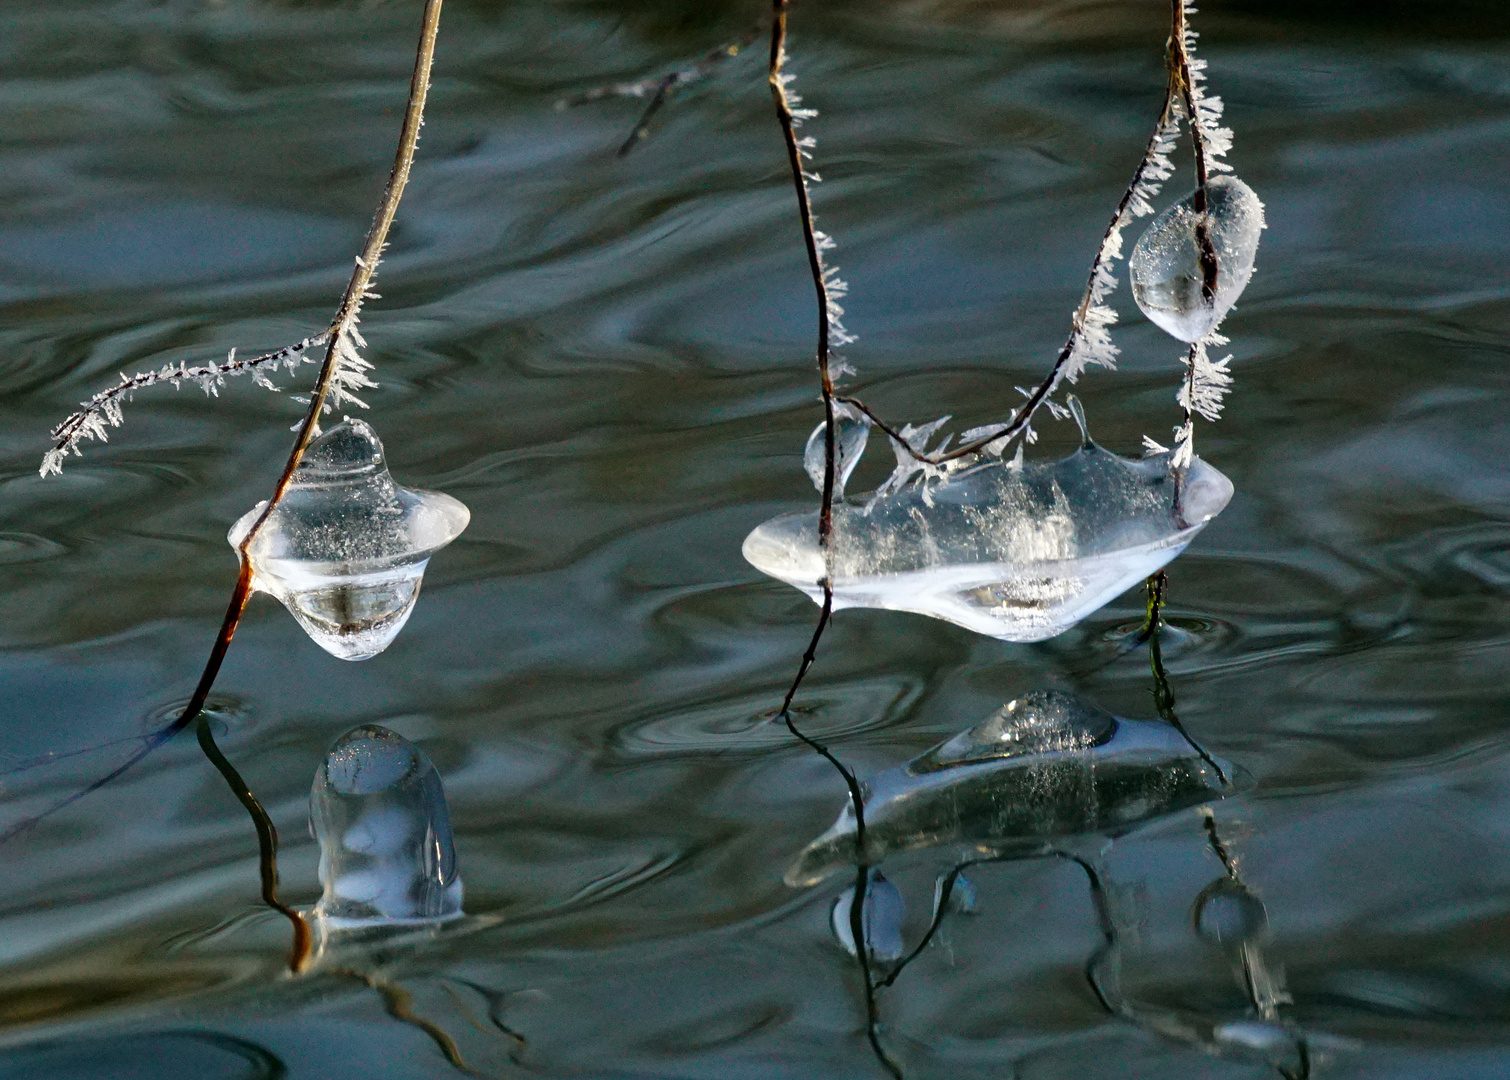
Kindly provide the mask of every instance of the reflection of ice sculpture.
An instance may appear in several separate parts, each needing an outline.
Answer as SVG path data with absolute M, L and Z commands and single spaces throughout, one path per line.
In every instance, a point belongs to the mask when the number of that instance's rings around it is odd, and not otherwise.
M 1129 259 L 1129 272 L 1135 301 L 1152 322 L 1177 339 L 1195 343 L 1212 331 L 1235 303 L 1250 280 L 1261 231 L 1265 226 L 1262 202 L 1246 183 L 1230 175 L 1215 175 L 1207 183 L 1209 233 L 1218 268 L 1213 301 L 1205 298 L 1193 194 L 1158 215 L 1139 239 Z
M 1168 453 L 1131 461 L 1087 441 L 1067 458 L 1047 464 L 987 460 L 939 481 L 924 478 L 866 504 L 835 501 L 831 544 L 833 608 L 868 607 L 909 611 L 944 619 L 980 633 L 1012 641 L 1042 641 L 1065 630 L 1174 558 L 1229 501 L 1234 487 L 1223 474 L 1196 458 L 1184 472 L 1171 471 Z M 743 554 L 756 569 L 795 586 L 821 603 L 825 561 L 817 539 L 817 511 L 782 515 L 757 527 L 744 541 Z
M 464 504 L 445 494 L 401 488 L 391 479 L 377 435 L 365 421 L 347 419 L 311 443 L 285 495 L 253 541 L 249 553 L 254 572 L 253 587 L 278 598 L 317 644 L 339 658 L 358 661 L 378 654 L 392 642 L 411 614 L 429 557 L 461 534 L 471 516 Z M 227 539 L 237 548 L 261 512 L 264 502 L 237 521 Z
M 905 904 L 898 888 L 878 871 L 870 870 L 868 878 L 862 916 L 863 931 L 869 955 L 873 960 L 888 961 L 899 959 L 903 952 L 902 926 L 905 916 Z M 830 918 L 832 930 L 841 946 L 852 955 L 856 955 L 851 919 L 855 888 L 851 885 L 833 902 Z
M 338 740 L 317 772 L 311 794 L 310 827 L 320 846 L 319 876 L 325 891 L 314 911 L 316 919 L 336 928 L 446 920 L 461 915 L 462 884 L 458 872 L 447 804 L 439 776 L 427 756 L 404 738 L 381 726 L 370 725 L 353 728 Z
M 1155 817 L 1224 796 L 1225 789 L 1214 769 L 1171 727 L 1163 723 L 1120 719 L 1067 693 L 1043 689 L 1024 695 L 979 724 L 906 763 L 877 775 L 865 785 L 866 844 L 864 853 L 856 852 L 854 810 L 847 805 L 832 828 L 808 845 L 788 870 L 784 880 L 793 887 L 813 885 L 858 859 L 874 865 L 896 852 L 951 844 L 965 853 L 1006 854 L 1083 834 L 1116 834 Z

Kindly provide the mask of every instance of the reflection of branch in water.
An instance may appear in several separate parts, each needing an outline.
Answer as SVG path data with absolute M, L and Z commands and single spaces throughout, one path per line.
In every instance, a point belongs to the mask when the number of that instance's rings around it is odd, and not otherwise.
M 1099 873 L 1090 861 L 1079 855 L 1049 846 L 1037 850 L 965 860 L 955 865 L 939 880 L 932 919 L 917 945 L 894 965 L 886 976 L 875 982 L 878 989 L 892 986 L 905 968 L 923 952 L 935 937 L 949 909 L 949 902 L 957 881 L 965 870 L 984 865 L 1048 858 L 1058 858 L 1075 864 L 1085 873 L 1100 929 L 1104 940 L 1087 961 L 1084 971 L 1087 982 L 1101 1006 L 1112 1015 L 1126 1015 L 1129 1011 L 1121 996 L 1120 988 L 1109 992 L 1101 979 L 1101 969 L 1108 957 L 1113 955 L 1119 944 L 1118 930 L 1108 904 L 1105 889 Z
M 1154 685 L 1153 691 L 1156 710 L 1161 718 L 1172 726 L 1196 753 L 1211 767 L 1222 784 L 1227 787 L 1231 782 L 1221 765 L 1198 743 L 1189 734 L 1175 712 L 1175 697 L 1163 664 L 1161 648 L 1162 612 L 1167 596 L 1167 574 L 1162 570 L 1148 578 L 1146 584 L 1148 596 L 1145 623 L 1136 638 L 1148 641 Z
M 512 993 L 497 991 L 473 981 L 454 976 L 442 976 L 442 984 L 469 1022 L 486 1034 L 493 1033 L 476 1020 L 458 992 L 449 984 L 456 983 L 477 992 L 487 1003 L 489 1020 L 495 1029 L 510 1039 L 515 1045 L 509 1056 L 517 1065 L 519 1057 L 529 1047 L 526 1038 L 504 1022 L 502 1014 L 504 1001 Z
M 339 969 L 331 973 L 360 981 L 378 993 L 389 1016 L 420 1030 L 432 1040 L 452 1066 L 465 1074 L 486 1079 L 488 1075 L 475 1069 L 466 1061 L 454 1039 L 442 1028 L 414 1012 L 412 995 L 402 987 L 375 974 L 348 969 Z
M 222 775 L 233 793 L 252 819 L 259 843 L 259 868 L 262 898 L 265 903 L 285 916 L 293 926 L 293 941 L 289 961 L 290 971 L 299 973 L 308 961 L 311 949 L 311 937 L 308 925 L 299 913 L 281 901 L 278 895 L 279 878 L 277 865 L 278 839 L 276 830 L 268 815 L 244 780 L 216 745 L 206 715 L 201 711 L 195 724 L 198 742 L 205 755 Z
M 722 62 L 737 55 L 756 40 L 764 30 L 764 24 L 756 24 L 735 40 L 715 48 L 687 67 L 662 75 L 626 83 L 610 84 L 568 97 L 556 103 L 558 110 L 577 106 L 614 96 L 640 98 L 650 97 L 650 102 L 617 152 L 619 157 L 626 156 L 649 135 L 649 122 L 665 104 L 672 89 L 704 78 Z

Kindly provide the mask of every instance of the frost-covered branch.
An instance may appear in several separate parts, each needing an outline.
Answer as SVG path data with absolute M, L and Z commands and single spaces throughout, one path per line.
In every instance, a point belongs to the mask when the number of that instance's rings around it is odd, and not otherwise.
M 1176 430 L 1176 443 L 1171 465 L 1175 468 L 1187 467 L 1193 459 L 1193 423 L 1195 414 L 1213 423 L 1219 419 L 1225 396 L 1233 381 L 1229 366 L 1233 356 L 1229 355 L 1218 361 L 1211 360 L 1207 349 L 1227 344 L 1229 339 L 1213 331 L 1200 341 L 1193 343 L 1182 362 L 1187 370 L 1176 398 L 1184 413 L 1182 425 Z
M 270 374 L 283 367 L 292 374 L 301 363 L 315 363 L 308 350 L 326 343 L 328 333 L 323 332 L 290 346 L 252 358 L 238 359 L 234 348 L 223 362 L 192 367 L 185 363 L 164 365 L 161 369 L 128 375 L 122 372 L 120 383 L 81 403 L 82 407 L 51 431 L 54 447 L 45 454 L 40 470 L 43 477 L 61 472 L 64 461 L 69 454 L 80 455 L 79 443 L 91 440 L 108 441 L 108 429 L 123 424 L 123 402 L 131 400 L 136 392 L 161 384 L 170 384 L 176 389 L 185 383 L 196 385 L 207 394 L 216 396 L 228 378 L 249 374 L 259 386 L 276 391 L 281 389 L 271 381 Z

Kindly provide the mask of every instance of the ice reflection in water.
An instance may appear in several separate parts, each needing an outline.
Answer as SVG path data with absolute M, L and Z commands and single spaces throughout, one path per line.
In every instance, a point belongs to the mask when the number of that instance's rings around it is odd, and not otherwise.
M 902 851 L 945 845 L 975 854 L 1008 854 L 1083 834 L 1117 834 L 1155 817 L 1221 797 L 1228 791 L 1215 771 L 1177 731 L 1165 723 L 1120 719 L 1070 694 L 1039 689 L 1012 702 L 980 724 L 944 742 L 911 761 L 877 775 L 865 785 L 866 850 L 856 851 L 854 811 L 848 805 L 832 828 L 808 845 L 785 873 L 790 887 L 810 886 L 860 859 L 871 865 Z
M 316 773 L 310 799 L 310 828 L 320 846 L 319 876 L 325 892 L 313 911 L 317 923 L 333 929 L 442 921 L 461 916 L 462 891 L 447 804 L 438 773 L 426 755 L 402 737 L 382 726 L 368 725 L 352 729 L 337 741 Z
M 1222 473 L 1197 458 L 1183 474 L 1171 471 L 1168 453 L 1133 460 L 1116 455 L 1087 440 L 1080 450 L 1049 464 L 988 460 L 942 481 L 921 480 L 864 504 L 843 501 L 834 505 L 831 559 L 834 608 L 867 607 L 915 612 L 950 621 L 979 633 L 1011 641 L 1041 641 L 1057 635 L 1172 560 L 1230 500 L 1234 487 Z M 818 541 L 817 511 L 782 515 L 757 527 L 743 543 L 744 557 L 760 571 L 794 586 L 821 602 L 825 563 Z
M 1205 299 L 1197 229 L 1199 217 L 1193 206 L 1194 193 L 1157 216 L 1137 242 L 1129 259 L 1129 272 L 1134 299 L 1151 321 L 1176 338 L 1188 342 L 1198 342 L 1215 328 L 1234 305 L 1251 278 L 1260 235 L 1265 225 L 1263 205 L 1251 188 L 1233 175 L 1216 175 L 1206 183 L 1210 236 L 1218 267 L 1214 299 Z
M 377 655 L 393 641 L 411 614 L 429 558 L 465 530 L 471 516 L 465 504 L 445 494 L 405 489 L 392 481 L 377 434 L 364 421 L 347 419 L 311 443 L 287 492 L 253 542 L 249 552 L 254 572 L 253 587 L 279 598 L 314 641 L 339 659 L 361 660 Z M 237 548 L 265 507 L 261 502 L 234 524 L 227 539 Z
M 905 917 L 905 903 L 898 888 L 878 871 L 870 870 L 861 920 L 868 953 L 873 960 L 888 961 L 899 959 L 903 953 L 902 925 Z M 840 945 L 851 955 L 857 955 L 850 919 L 855 895 L 855 886 L 849 886 L 834 902 L 831 909 L 831 927 Z

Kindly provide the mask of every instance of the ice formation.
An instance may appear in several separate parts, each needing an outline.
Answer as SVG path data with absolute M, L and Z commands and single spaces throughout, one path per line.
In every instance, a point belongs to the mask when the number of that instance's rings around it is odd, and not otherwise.
M 1168 452 L 1131 460 L 1107 451 L 1088 439 L 1072 455 L 1048 464 L 988 459 L 942 478 L 923 476 L 869 501 L 834 502 L 830 552 L 834 609 L 865 607 L 917 612 L 1008 641 L 1037 641 L 1056 636 L 1174 558 L 1229 501 L 1234 487 L 1222 473 L 1197 458 L 1185 470 L 1172 470 Z M 760 571 L 796 587 L 821 604 L 827 568 L 818 540 L 817 511 L 782 514 L 756 528 L 744 541 L 743 556 Z
M 1204 889 L 1197 899 L 1193 909 L 1193 922 L 1198 933 L 1208 941 L 1229 947 L 1258 942 L 1267 934 L 1267 913 L 1262 901 L 1241 882 L 1230 877 L 1221 877 Z
M 870 870 L 862 916 L 862 927 L 870 959 L 888 961 L 899 959 L 903 953 L 902 924 L 905 917 L 905 906 L 900 891 L 878 871 Z M 830 920 L 832 929 L 841 946 L 851 955 L 857 955 L 850 921 L 855 892 L 853 884 L 841 893 L 832 905 Z
M 463 532 L 471 516 L 465 504 L 445 494 L 407 489 L 396 484 L 389 473 L 380 441 L 368 423 L 348 418 L 311 442 L 286 493 L 254 539 L 248 552 L 253 570 L 253 588 L 271 594 L 284 604 L 315 642 L 339 659 L 360 660 L 375 656 L 392 642 L 411 614 L 429 558 Z M 261 503 L 237 521 L 228 534 L 229 542 L 237 549 L 267 504 Z
M 461 915 L 462 890 L 446 799 L 438 773 L 426 755 L 402 737 L 382 726 L 366 725 L 351 729 L 334 744 L 315 776 L 310 799 L 310 827 L 320 849 L 319 876 L 325 892 L 313 911 L 317 921 L 329 928 L 346 928 L 438 922 Z
M 1088 834 L 1115 835 L 1158 816 L 1224 796 L 1225 786 L 1216 772 L 1169 724 L 1118 718 L 1064 691 L 1038 690 L 1013 701 L 982 722 L 904 764 L 880 773 L 865 784 L 866 850 L 857 852 L 854 809 L 847 805 L 834 825 L 801 853 L 784 875 L 792 887 L 811 886 L 861 858 L 873 866 L 892 854 L 926 847 L 953 846 L 961 856 L 1005 855 Z
M 1210 236 L 1218 267 L 1214 298 L 1205 298 L 1197 228 L 1200 218 L 1194 208 L 1194 193 L 1157 215 L 1138 240 L 1129 259 L 1129 272 L 1134 300 L 1151 321 L 1176 338 L 1193 344 L 1210 334 L 1235 303 L 1251 277 L 1261 231 L 1265 226 L 1263 205 L 1249 185 L 1228 173 L 1210 177 L 1206 185 Z
M 871 424 L 868 417 L 843 403 L 836 403 L 833 410 L 836 418 L 834 499 L 843 498 L 845 485 L 862 455 L 869 437 Z M 804 455 L 804 468 L 817 489 L 822 492 L 825 478 L 826 462 L 826 436 L 827 421 L 817 425 L 806 445 Z

